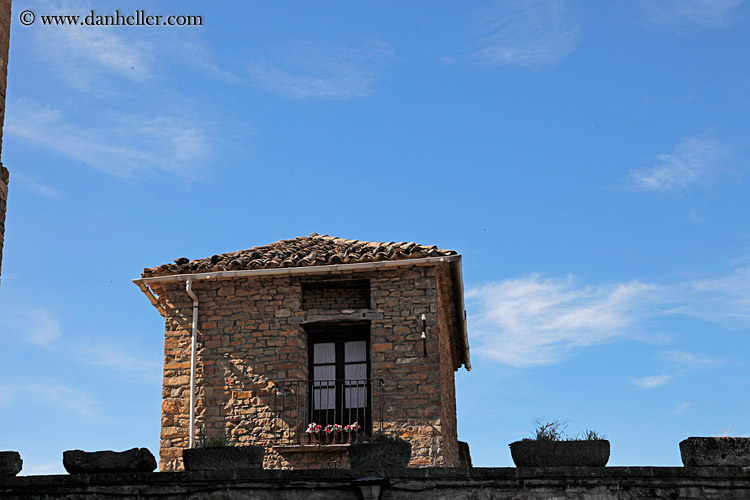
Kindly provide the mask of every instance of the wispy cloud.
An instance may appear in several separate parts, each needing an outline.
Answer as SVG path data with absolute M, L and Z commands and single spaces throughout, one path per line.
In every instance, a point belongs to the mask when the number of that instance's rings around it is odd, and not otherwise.
M 627 182 L 628 186 L 636 190 L 665 192 L 686 190 L 694 187 L 711 185 L 721 177 L 731 171 L 727 167 L 727 161 L 730 151 L 728 146 L 708 137 L 702 136 L 692 136 L 684 139 L 678 143 L 673 152 L 657 156 L 656 162 L 649 167 L 631 170 Z
M 750 266 L 743 266 L 724 276 L 663 283 L 630 282 L 605 285 L 585 285 L 570 279 L 544 278 L 538 275 L 502 281 L 467 290 L 466 295 L 471 313 L 469 318 L 475 351 L 506 364 L 523 367 L 556 363 L 583 347 L 610 342 L 621 338 L 648 339 L 646 320 L 669 315 L 684 315 L 731 327 L 746 327 L 750 322 Z M 718 366 L 723 360 L 677 351 L 667 351 L 665 358 L 672 366 L 669 371 L 678 372 L 632 380 L 643 387 L 667 382 L 684 370 Z
M 162 375 L 159 357 L 152 359 L 133 352 L 133 348 L 123 345 L 118 345 L 105 339 L 94 342 L 70 337 L 63 337 L 61 323 L 51 311 L 42 308 L 14 309 L 7 304 L 0 306 L 0 330 L 12 337 L 61 354 L 67 359 L 73 360 L 81 364 L 103 367 L 112 371 L 125 373 L 130 378 L 134 377 L 147 381 L 158 381 Z
M 32 399 L 38 404 L 48 405 L 64 411 L 83 416 L 96 416 L 99 412 L 99 404 L 91 395 L 84 391 L 66 386 L 53 381 L 46 381 L 42 382 L 5 382 L 0 384 L 0 406 L 8 405 L 19 399 Z
M 13 183 L 30 192 L 47 199 L 52 200 L 57 200 L 62 199 L 62 192 L 52 187 L 42 183 L 33 178 L 17 172 L 13 172 Z
M 665 296 L 665 314 L 677 314 L 690 316 L 736 328 L 745 326 L 750 319 L 750 265 L 741 265 L 725 275 L 709 278 L 693 279 L 675 284 L 671 287 L 669 296 Z
M 108 27 L 89 27 L 83 28 L 76 26 L 50 26 L 34 31 L 34 38 L 40 52 L 66 83 L 78 90 L 101 92 L 103 80 L 113 78 L 131 81 L 144 81 L 152 77 L 152 58 L 153 46 L 132 36 L 133 32 L 128 30 L 129 37 L 125 38 L 116 32 L 116 28 Z M 66 15 L 71 12 L 59 12 Z
M 393 52 L 390 46 L 384 42 L 370 41 L 355 45 L 351 44 L 343 45 L 297 41 L 288 43 L 277 51 L 274 58 L 256 60 L 249 65 L 249 71 L 252 81 L 263 89 L 281 96 L 294 99 L 317 98 L 335 100 L 342 100 L 365 97 L 373 92 L 373 84 L 378 78 L 379 73 L 393 57 Z
M 690 372 L 698 370 L 715 368 L 728 362 L 727 359 L 709 357 L 704 355 L 675 350 L 661 352 L 661 357 L 665 364 L 665 369 L 672 373 L 663 373 L 659 375 L 643 377 L 629 377 L 631 383 L 644 390 L 651 389 L 670 383 Z
M 664 420 L 665 419 L 680 415 L 686 412 L 689 408 L 693 406 L 694 403 L 690 402 L 682 402 L 676 405 L 674 409 L 667 413 L 657 418 L 656 421 Z
M 650 0 L 640 2 L 646 22 L 683 34 L 688 34 L 697 30 L 726 27 L 734 20 L 737 8 L 744 3 L 744 0 Z
M 660 386 L 665 385 L 670 382 L 674 379 L 674 375 L 662 374 L 663 375 L 650 376 L 638 378 L 630 378 L 629 380 L 638 387 L 645 390 L 655 388 Z
M 674 350 L 666 351 L 663 354 L 664 359 L 669 363 L 678 367 L 689 369 L 712 368 L 728 363 L 728 359 L 711 357 L 701 354 L 697 354 Z
M 160 380 L 162 375 L 161 366 L 159 362 L 129 353 L 127 349 L 121 346 L 109 345 L 101 342 L 95 344 L 83 342 L 85 343 L 79 343 L 75 352 L 79 360 L 84 363 L 96 366 L 101 366 L 112 370 L 126 373 L 130 376 L 136 375 L 139 379 L 151 382 Z
M 485 66 L 497 66 L 512 65 L 532 69 L 540 69 L 555 63 L 575 50 L 578 43 L 578 25 L 569 17 L 565 0 L 515 0 L 511 1 L 497 1 L 481 10 L 475 19 L 468 27 L 469 35 L 472 39 L 469 51 L 463 58 Z
M 192 179 L 197 176 L 201 162 L 210 152 L 209 141 L 205 134 L 195 126 L 195 121 L 186 117 L 182 118 L 162 116 L 146 118 L 124 114 L 116 115 L 105 125 L 85 127 L 67 118 L 61 110 L 39 104 L 27 99 L 13 102 L 8 108 L 6 131 L 33 144 L 48 148 L 114 176 L 129 177 L 157 172 L 172 174 L 185 179 Z
M 2 313 L 0 324 L 6 332 L 11 331 L 18 338 L 43 347 L 48 347 L 61 336 L 60 322 L 49 311 L 42 309 L 30 309 L 10 311 L 6 307 Z
M 190 66 L 199 70 L 202 75 L 206 75 L 220 79 L 227 83 L 236 84 L 245 82 L 247 78 L 242 78 L 231 71 L 220 66 L 211 50 L 206 45 L 195 37 L 189 37 L 184 34 L 173 31 L 174 37 L 170 39 L 169 43 L 164 44 L 164 49 L 173 49 L 171 55 L 180 59 Z
M 624 334 L 624 330 L 636 321 L 636 313 L 647 309 L 648 299 L 655 291 L 653 286 L 637 282 L 625 283 L 608 286 L 580 286 L 571 279 L 561 280 L 532 275 L 528 277 L 503 281 L 468 290 L 465 297 L 477 303 L 477 312 L 470 318 L 473 335 L 480 343 L 478 350 L 495 359 L 514 366 L 529 366 L 553 363 L 563 359 L 574 348 L 607 342 Z

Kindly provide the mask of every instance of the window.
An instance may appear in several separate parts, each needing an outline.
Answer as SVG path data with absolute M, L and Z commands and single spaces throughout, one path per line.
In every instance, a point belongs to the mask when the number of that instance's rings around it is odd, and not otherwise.
M 320 281 L 301 283 L 302 295 L 302 305 L 304 310 L 317 309 L 342 310 L 347 309 L 370 309 L 370 281 L 364 280 L 330 281 Z
M 309 393 L 311 420 L 324 426 L 335 423 L 346 425 L 357 421 L 368 433 L 371 429 L 371 382 L 369 378 L 370 365 L 369 352 L 369 322 L 357 322 L 344 324 L 319 324 L 307 328 L 309 353 Z

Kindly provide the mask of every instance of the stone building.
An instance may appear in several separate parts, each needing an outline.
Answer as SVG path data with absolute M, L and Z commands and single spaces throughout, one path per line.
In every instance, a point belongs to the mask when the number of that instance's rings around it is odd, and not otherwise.
M 2 265 L 2 252 L 4 240 L 6 205 L 8 192 L 9 174 L 8 170 L 2 165 L 2 131 L 5 113 L 5 102 L 7 83 L 7 68 L 9 48 L 11 17 L 11 0 L 0 0 L 0 272 Z
M 461 258 L 456 252 L 410 243 L 376 243 L 313 235 L 191 261 L 185 258 L 144 271 L 141 279 L 134 280 L 165 319 L 165 352 L 161 430 L 160 471 L 181 470 L 181 452 L 195 439 L 229 436 L 237 443 L 262 445 L 266 448 L 265 468 L 287 469 L 348 467 L 347 440 L 355 433 L 307 434 L 307 425 L 360 425 L 363 433 L 382 430 L 411 441 L 413 451 L 410 466 L 459 466 L 454 374 L 461 366 L 470 369 L 464 309 Z M 194 366 L 191 370 L 191 346 L 195 346 Z

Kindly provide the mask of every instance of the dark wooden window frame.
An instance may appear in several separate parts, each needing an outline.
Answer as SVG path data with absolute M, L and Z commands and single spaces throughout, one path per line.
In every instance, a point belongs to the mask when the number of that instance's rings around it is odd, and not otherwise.
M 304 327 L 308 338 L 308 382 L 309 419 L 323 426 L 336 423 L 344 425 L 357 421 L 368 434 L 372 429 L 372 389 L 371 384 L 367 383 L 366 404 L 365 408 L 355 410 L 344 408 L 343 393 L 343 382 L 337 382 L 335 389 L 335 410 L 315 410 L 313 398 L 314 360 L 313 345 L 317 343 L 335 343 L 336 354 L 335 375 L 336 380 L 343 381 L 345 376 L 344 346 L 347 341 L 366 341 L 366 379 L 370 379 L 371 368 L 370 345 L 370 321 L 357 321 L 355 322 L 325 322 L 309 324 Z

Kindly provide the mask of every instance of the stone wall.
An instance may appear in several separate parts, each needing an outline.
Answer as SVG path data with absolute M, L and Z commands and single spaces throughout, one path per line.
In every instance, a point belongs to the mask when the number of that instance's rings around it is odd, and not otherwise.
M 458 464 L 455 412 L 454 361 L 453 342 L 455 323 L 449 312 L 452 303 L 438 304 L 452 292 L 447 281 L 438 288 L 438 275 L 449 275 L 448 263 L 346 274 L 346 279 L 369 280 L 371 309 L 304 309 L 302 305 L 302 284 L 298 275 L 246 277 L 220 280 L 195 280 L 192 287 L 199 299 L 198 343 L 196 381 L 196 423 L 211 438 L 226 433 L 238 442 L 266 446 L 265 468 L 313 468 L 348 467 L 345 447 L 335 453 L 333 449 L 300 451 L 295 438 L 306 426 L 306 416 L 292 413 L 280 419 L 275 411 L 279 396 L 277 383 L 283 379 L 306 380 L 308 367 L 306 326 L 322 322 L 365 321 L 370 323 L 370 377 L 385 379 L 382 399 L 377 391 L 372 391 L 373 420 L 382 408 L 383 428 L 412 442 L 412 466 L 453 466 Z M 192 303 L 181 282 L 152 285 L 166 311 L 165 348 L 160 465 L 162 471 L 181 470 L 181 450 L 188 445 L 189 368 Z M 420 316 L 425 313 L 429 329 L 426 358 L 423 354 Z M 315 278 L 305 274 L 305 283 Z
M 2 264 L 2 252 L 4 240 L 5 223 L 9 176 L 8 170 L 3 166 L 1 160 L 2 154 L 2 131 L 4 122 L 5 110 L 5 102 L 7 83 L 7 68 L 9 49 L 11 18 L 11 0 L 0 0 L 0 273 Z
M 390 485 L 383 493 L 383 500 L 656 500 L 750 499 L 750 469 L 737 467 L 581 467 L 561 468 L 501 468 L 453 469 L 433 468 L 378 471 L 380 475 L 389 479 Z M 70 500 L 141 500 L 148 499 L 173 500 L 189 498 L 276 500 L 353 500 L 361 498 L 350 482 L 360 476 L 345 470 L 313 471 L 266 471 L 150 473 L 42 476 L 0 478 L 0 498 L 7 500 L 46 500 L 51 498 Z
M 2 252 L 4 244 L 5 220 L 6 216 L 7 198 L 8 192 L 9 172 L 0 162 L 0 273 L 1 275 L 2 263 Z

